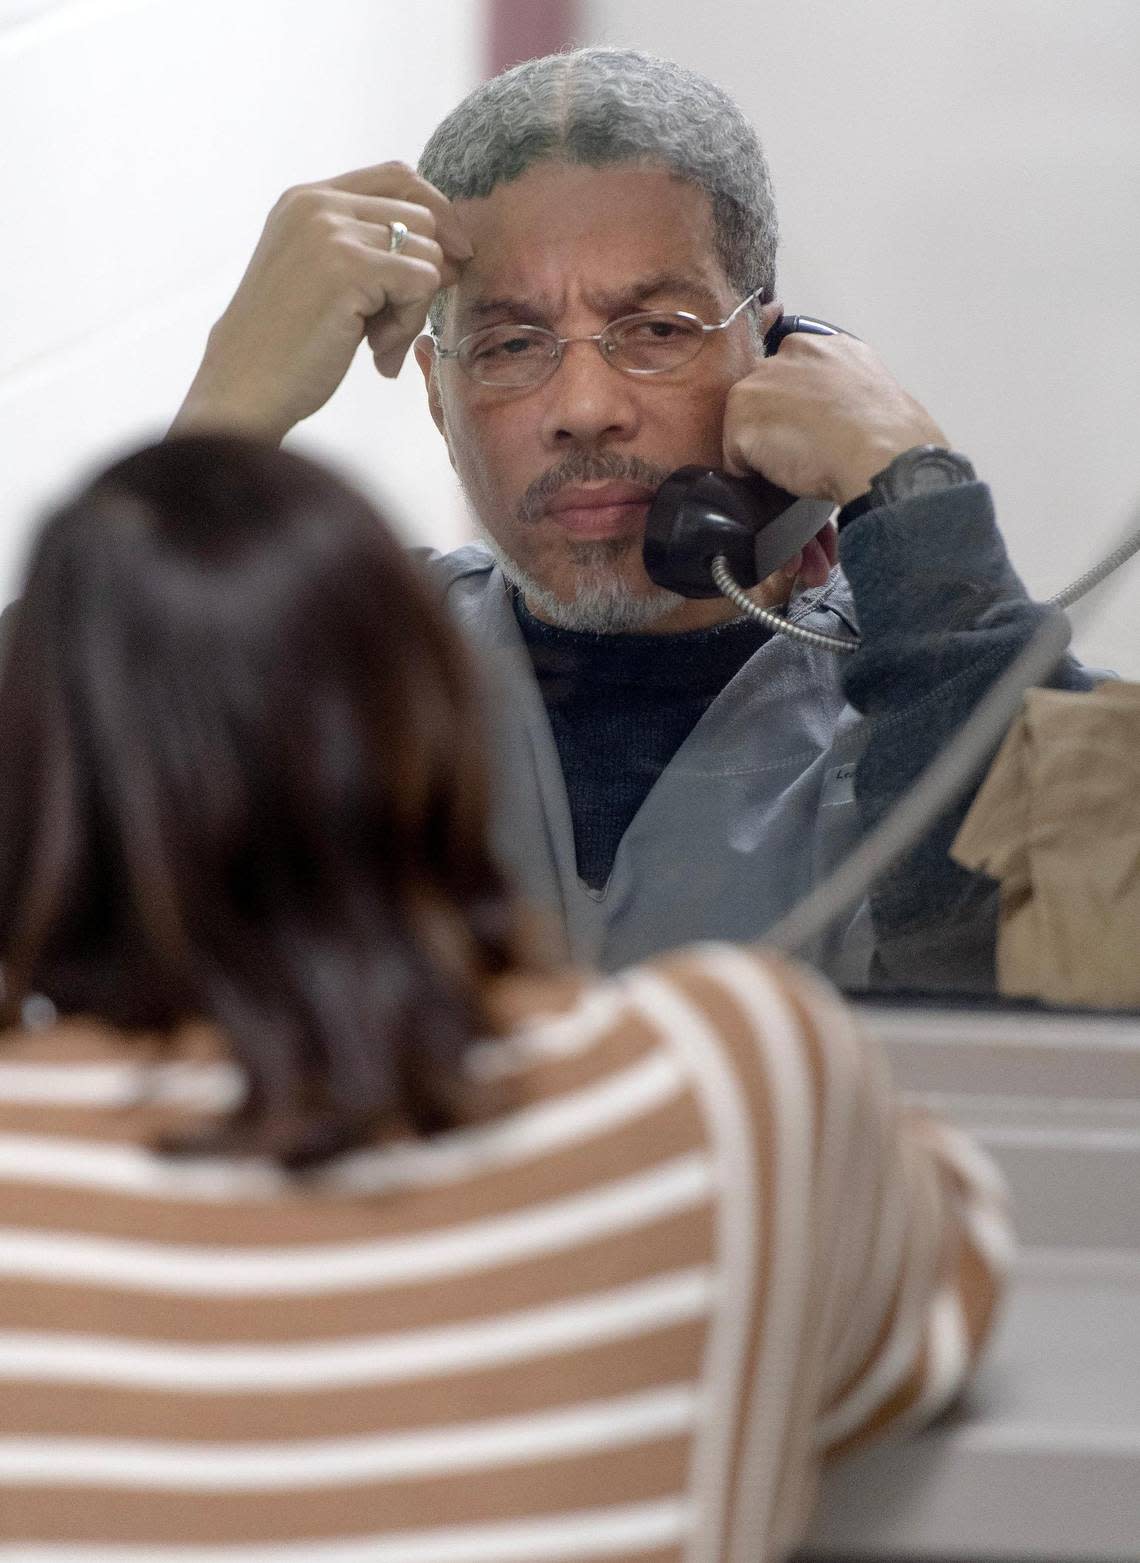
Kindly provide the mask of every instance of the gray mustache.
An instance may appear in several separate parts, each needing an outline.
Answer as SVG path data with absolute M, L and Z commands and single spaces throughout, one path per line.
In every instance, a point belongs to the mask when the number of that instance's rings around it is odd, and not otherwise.
M 628 481 L 656 490 L 671 470 L 635 457 L 622 456 L 615 453 L 592 453 L 579 451 L 572 453 L 529 485 L 518 505 L 516 515 L 520 522 L 532 522 L 542 514 L 550 500 L 564 487 L 587 482 Z

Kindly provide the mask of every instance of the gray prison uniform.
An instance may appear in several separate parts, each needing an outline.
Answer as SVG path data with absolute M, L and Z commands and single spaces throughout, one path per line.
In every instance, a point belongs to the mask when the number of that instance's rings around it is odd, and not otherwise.
M 978 482 L 868 512 L 845 530 L 841 542 L 843 569 L 790 604 L 791 621 L 835 635 L 855 634 L 857 604 L 865 642 L 856 656 L 841 656 L 777 635 L 762 645 L 712 702 L 656 781 L 619 844 L 609 881 L 595 891 L 578 878 L 569 803 L 553 735 L 501 571 L 484 544 L 473 544 L 427 561 L 453 615 L 489 670 L 496 848 L 527 900 L 552 914 L 552 937 L 565 941 L 556 954 L 609 971 L 694 940 L 754 940 L 833 869 L 897 798 L 1051 609 L 1031 603 L 1006 557 L 986 487 Z M 951 864 L 945 853 L 966 805 L 962 803 L 877 887 L 871 898 L 803 954 L 839 984 L 991 988 L 995 893 L 992 884 Z M 1067 657 L 1053 682 L 1068 688 L 1089 688 L 1094 680 Z

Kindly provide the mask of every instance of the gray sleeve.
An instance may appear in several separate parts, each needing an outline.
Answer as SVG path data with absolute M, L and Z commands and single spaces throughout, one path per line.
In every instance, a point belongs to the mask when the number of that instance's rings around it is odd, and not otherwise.
M 1031 601 L 1009 561 L 996 525 L 988 487 L 976 482 L 869 511 L 844 530 L 840 542 L 841 561 L 852 586 L 863 639 L 861 649 L 847 660 L 844 677 L 845 696 L 869 721 L 868 744 L 855 778 L 856 799 L 864 829 L 871 829 L 903 794 L 1046 618 L 1061 610 Z M 881 986 L 992 991 L 998 891 L 993 881 L 962 869 L 949 858 L 948 851 L 978 783 L 936 823 L 923 840 L 879 880 L 870 897 L 877 952 L 871 980 Z M 1090 689 L 1099 680 L 1066 654 L 1048 682 L 1053 688 Z

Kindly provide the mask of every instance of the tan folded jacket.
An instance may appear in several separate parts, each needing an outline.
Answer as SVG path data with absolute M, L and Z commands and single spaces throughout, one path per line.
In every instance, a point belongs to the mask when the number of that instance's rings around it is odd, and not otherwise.
M 997 961 L 998 987 L 1004 994 L 1036 997 L 1050 1003 L 1115 1007 L 1140 1006 L 1140 684 L 1108 681 L 1088 693 L 1028 690 L 1021 715 L 1010 730 L 953 845 L 951 855 L 963 865 L 1000 881 L 1001 893 Z

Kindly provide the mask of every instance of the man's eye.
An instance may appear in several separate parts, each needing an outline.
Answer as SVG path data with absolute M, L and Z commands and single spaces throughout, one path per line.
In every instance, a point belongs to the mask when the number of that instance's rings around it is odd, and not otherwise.
M 541 351 L 542 341 L 526 334 L 517 334 L 491 337 L 475 344 L 472 357 L 480 363 L 537 354 Z
M 639 342 L 671 341 L 687 335 L 686 329 L 679 322 L 658 318 L 648 319 L 632 322 L 623 334 L 627 337 Z

